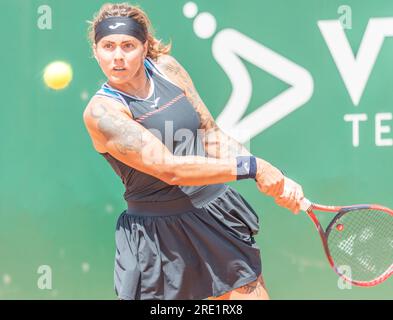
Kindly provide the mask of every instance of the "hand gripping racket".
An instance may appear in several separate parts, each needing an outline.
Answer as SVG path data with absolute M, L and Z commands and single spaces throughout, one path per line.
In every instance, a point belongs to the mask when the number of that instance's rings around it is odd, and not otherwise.
M 327 206 L 313 203 L 304 198 L 301 203 L 301 210 L 305 211 L 311 219 L 318 230 L 324 249 L 326 255 L 330 265 L 336 273 L 346 281 L 357 286 L 368 287 L 380 284 L 393 274 L 393 210 L 379 205 L 364 204 L 347 206 Z M 325 212 L 335 213 L 335 215 L 325 230 L 324 230 L 316 216 L 314 210 Z

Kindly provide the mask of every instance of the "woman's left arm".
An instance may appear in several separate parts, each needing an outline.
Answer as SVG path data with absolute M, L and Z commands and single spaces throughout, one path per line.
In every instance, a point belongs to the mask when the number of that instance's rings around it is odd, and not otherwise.
M 239 155 L 251 155 L 247 148 L 233 138 L 226 134 L 219 128 L 211 114 L 199 95 L 193 83 L 191 78 L 185 69 L 172 56 L 166 55 L 158 57 L 157 67 L 173 82 L 181 88 L 199 115 L 201 123 L 200 127 L 203 131 L 203 140 L 206 152 L 209 157 L 212 157 L 222 159 L 235 157 Z

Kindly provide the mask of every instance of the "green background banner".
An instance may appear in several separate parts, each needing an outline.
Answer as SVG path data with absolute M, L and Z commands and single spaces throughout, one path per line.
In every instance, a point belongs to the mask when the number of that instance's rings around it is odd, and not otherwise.
M 185 1 L 142 0 L 138 2 L 149 15 L 159 38 L 173 43 L 173 54 L 189 72 L 203 99 L 220 125 L 247 144 L 240 128 L 251 128 L 249 148 L 252 152 L 285 170 L 287 175 L 301 184 L 307 197 L 319 203 L 332 204 L 377 203 L 393 208 L 391 184 L 393 151 L 392 113 L 393 91 L 393 3 L 389 0 L 368 1 L 358 0 L 337 1 L 333 0 L 219 1 L 196 0 L 194 9 Z M 125 208 L 121 181 L 101 156 L 94 151 L 82 120 L 83 109 L 105 79 L 92 55 L 87 38 L 87 22 L 105 1 L 49 0 L 4 0 L 1 4 L 3 9 L 1 58 L 2 115 L 0 119 L 0 299 L 115 299 L 113 288 L 114 232 L 117 217 Z M 317 232 L 306 214 L 293 215 L 259 192 L 252 181 L 230 183 L 249 201 L 260 217 L 261 229 L 256 238 L 261 248 L 264 276 L 271 299 L 393 299 L 392 278 L 376 288 L 344 288 L 326 261 Z M 72 65 L 74 77 L 69 87 L 61 91 L 53 91 L 44 85 L 41 74 L 46 65 L 55 60 L 64 60 Z M 51 283 L 42 283 L 42 276 L 51 272 Z M 321 216 L 321 222 L 328 223 L 328 217 Z

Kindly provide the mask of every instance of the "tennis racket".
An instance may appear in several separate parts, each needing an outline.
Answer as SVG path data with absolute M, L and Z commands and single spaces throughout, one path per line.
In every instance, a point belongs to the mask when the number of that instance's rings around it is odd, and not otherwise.
M 368 287 L 378 285 L 390 277 L 393 273 L 393 210 L 379 205 L 364 204 L 347 206 L 327 206 L 313 203 L 304 198 L 301 203 L 301 210 L 305 211 L 311 219 L 318 230 L 323 246 L 326 255 L 330 265 L 336 273 L 346 281 L 357 286 Z M 316 216 L 314 210 L 331 213 L 335 214 L 325 231 Z

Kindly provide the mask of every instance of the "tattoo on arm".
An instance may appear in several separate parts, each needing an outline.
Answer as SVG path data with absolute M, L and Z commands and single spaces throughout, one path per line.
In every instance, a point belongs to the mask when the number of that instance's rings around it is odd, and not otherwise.
M 103 104 L 96 104 L 90 109 L 91 116 L 97 120 L 97 126 L 100 133 L 109 141 L 113 141 L 114 145 L 119 153 L 126 155 L 129 151 L 134 152 L 140 152 L 146 143 L 143 139 L 143 132 L 129 121 L 108 111 L 108 107 Z

